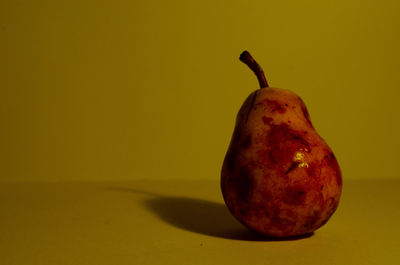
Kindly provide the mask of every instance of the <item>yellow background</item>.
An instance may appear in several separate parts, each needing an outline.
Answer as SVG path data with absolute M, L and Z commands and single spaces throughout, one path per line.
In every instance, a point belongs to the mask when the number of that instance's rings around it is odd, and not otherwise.
M 400 178 L 398 167 L 400 126 L 399 121 L 400 71 L 399 2 L 394 0 L 372 1 L 203 1 L 24 1 L 0 1 L 0 180 L 124 180 L 147 179 L 219 179 L 220 168 L 232 133 L 235 115 L 244 100 L 258 85 L 255 77 L 238 59 L 240 52 L 247 48 L 263 67 L 271 86 L 292 89 L 305 100 L 315 127 L 336 153 L 345 179 L 378 178 Z
M 400 2 L 395 0 L 279 1 L 209 1 L 164 1 L 0 0 L 0 235 L 0 262 L 7 265 L 36 264 L 254 264 L 399 264 L 398 241 L 400 175 L 397 167 L 400 147 L 400 36 Z M 237 58 L 244 49 L 249 50 L 263 67 L 270 85 L 293 90 L 304 99 L 316 128 L 335 152 L 343 172 L 345 183 L 339 207 L 329 222 L 310 237 L 298 240 L 278 241 L 256 236 L 234 219 L 224 205 L 219 186 L 221 165 L 230 140 L 237 111 L 247 96 L 258 87 L 256 77 Z

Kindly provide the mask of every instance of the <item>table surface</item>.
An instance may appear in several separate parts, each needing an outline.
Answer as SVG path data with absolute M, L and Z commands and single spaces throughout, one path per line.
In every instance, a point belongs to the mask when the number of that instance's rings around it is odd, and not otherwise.
M 345 181 L 341 202 L 338 209 L 329 222 L 309 237 L 295 240 L 276 241 L 259 237 L 247 230 L 232 217 L 223 202 L 218 181 L 193 181 L 172 180 L 168 181 L 99 182 L 85 183 L 0 183 L 0 260 L 3 265 L 93 264 L 272 264 L 400 264 L 399 230 L 400 218 L 400 180 L 369 180 Z

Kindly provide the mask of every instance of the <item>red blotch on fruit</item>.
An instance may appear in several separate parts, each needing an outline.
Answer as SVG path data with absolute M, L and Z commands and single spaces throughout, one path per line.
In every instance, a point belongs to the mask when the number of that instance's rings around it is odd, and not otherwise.
M 292 187 L 290 187 L 290 186 L 286 188 L 286 192 L 284 196 L 283 201 L 284 202 L 291 205 L 296 205 L 303 204 L 305 201 L 306 196 L 307 192 L 301 187 L 296 187 L 298 186 Z
M 273 119 L 273 118 L 268 117 L 264 116 L 263 115 L 262 120 L 265 125 L 270 125 L 272 123 Z
M 284 105 L 277 101 L 275 100 L 271 100 L 267 99 L 264 101 L 267 106 L 270 110 L 272 112 L 277 112 L 282 114 L 286 112 L 286 109 Z

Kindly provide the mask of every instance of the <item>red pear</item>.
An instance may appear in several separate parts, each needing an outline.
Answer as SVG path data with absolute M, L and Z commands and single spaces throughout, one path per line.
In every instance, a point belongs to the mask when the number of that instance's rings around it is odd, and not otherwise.
M 261 68 L 246 50 L 240 55 L 240 60 L 249 66 L 257 76 L 261 88 L 249 95 L 238 112 L 234 132 L 223 164 L 221 176 L 221 188 L 225 203 L 235 218 L 250 229 L 264 235 L 275 237 L 287 237 L 303 235 L 314 231 L 326 223 L 337 208 L 341 194 L 342 184 L 341 172 L 337 161 L 331 149 L 315 130 L 304 102 L 299 96 L 289 90 L 269 87 Z

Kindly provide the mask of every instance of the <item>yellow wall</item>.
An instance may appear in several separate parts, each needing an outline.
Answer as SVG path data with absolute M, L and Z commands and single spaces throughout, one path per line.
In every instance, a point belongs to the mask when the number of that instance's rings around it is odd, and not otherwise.
M 0 1 L 0 180 L 98 180 L 183 178 L 219 179 L 220 167 L 230 139 L 237 110 L 249 93 L 258 86 L 255 77 L 238 59 L 240 52 L 247 48 L 262 65 L 271 86 L 292 89 L 305 100 L 316 128 L 336 153 L 345 179 L 400 177 L 398 170 L 400 143 L 400 114 L 398 102 L 400 97 L 400 3 L 394 0 L 356 1 L 352 0 L 324 1 L 127 1 L 23 1 Z

